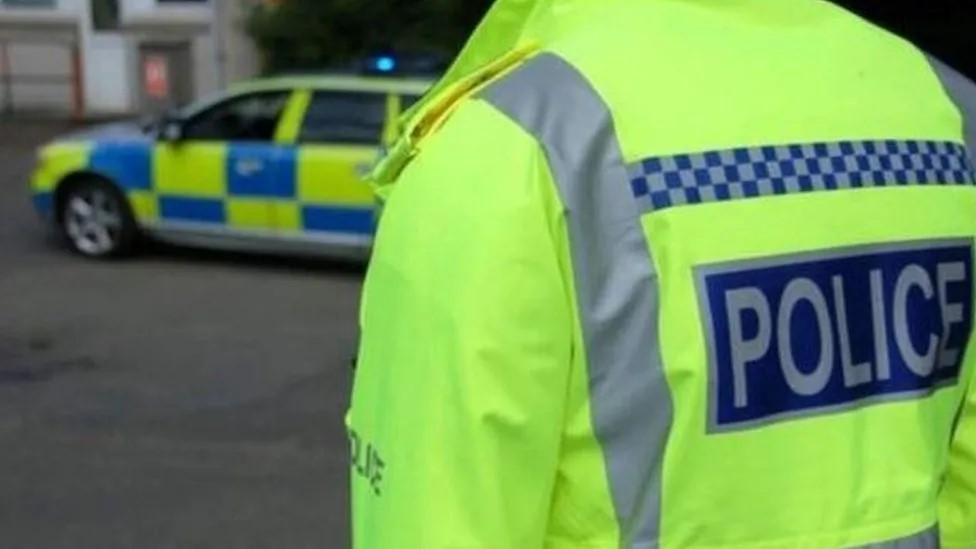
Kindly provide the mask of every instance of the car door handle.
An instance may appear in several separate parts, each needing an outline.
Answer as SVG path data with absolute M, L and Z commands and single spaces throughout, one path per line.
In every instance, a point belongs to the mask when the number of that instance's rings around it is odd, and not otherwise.
M 263 171 L 266 166 L 262 160 L 251 158 L 241 159 L 236 161 L 234 168 L 237 174 L 242 177 L 249 177 Z

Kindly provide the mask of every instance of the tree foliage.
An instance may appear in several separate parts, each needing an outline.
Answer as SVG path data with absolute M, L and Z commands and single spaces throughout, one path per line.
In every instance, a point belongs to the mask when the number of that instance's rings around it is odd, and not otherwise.
M 265 2 L 254 8 L 246 23 L 247 30 L 262 51 L 265 71 L 270 72 L 319 69 L 345 65 L 365 56 L 381 52 L 452 55 L 463 43 L 490 4 L 490 0 L 284 0 L 277 2 Z

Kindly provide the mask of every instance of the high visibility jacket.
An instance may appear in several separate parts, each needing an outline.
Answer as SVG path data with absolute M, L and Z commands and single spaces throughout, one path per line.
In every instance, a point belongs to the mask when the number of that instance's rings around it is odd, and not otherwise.
M 442 84 L 412 114 L 376 178 L 387 200 L 362 303 L 363 338 L 348 423 L 353 450 L 352 486 L 354 545 L 361 549 L 585 549 L 976 548 L 976 396 L 972 337 L 976 189 L 973 162 L 976 92 L 968 81 L 907 43 L 826 2 L 815 0 L 662 0 L 542 1 L 512 0 L 497 4 Z

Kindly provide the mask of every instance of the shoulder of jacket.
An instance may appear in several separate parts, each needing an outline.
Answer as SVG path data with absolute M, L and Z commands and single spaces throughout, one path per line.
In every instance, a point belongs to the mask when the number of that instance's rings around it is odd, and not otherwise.
M 458 109 L 467 102 L 475 98 L 480 92 L 516 69 L 536 54 L 540 48 L 536 43 L 529 43 L 512 51 L 465 78 L 442 90 L 434 97 L 427 100 L 420 110 L 409 114 L 408 118 L 401 120 L 397 138 L 378 163 L 369 177 L 369 181 L 380 200 L 384 200 L 388 195 L 391 187 L 402 172 L 423 149 L 430 137 L 436 134 Z

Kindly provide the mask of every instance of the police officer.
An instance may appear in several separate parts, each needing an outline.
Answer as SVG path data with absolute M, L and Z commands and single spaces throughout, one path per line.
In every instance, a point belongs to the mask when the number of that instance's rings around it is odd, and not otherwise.
M 824 1 L 567 0 L 500 0 L 447 76 L 409 117 L 404 136 L 375 176 L 388 199 L 364 293 L 361 359 L 348 421 L 353 442 L 354 545 L 363 549 L 597 549 L 976 548 L 976 398 L 972 336 L 976 193 L 973 163 L 976 89 L 968 81 L 911 45 Z

